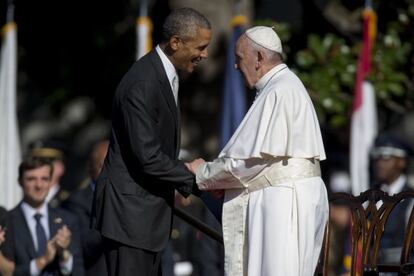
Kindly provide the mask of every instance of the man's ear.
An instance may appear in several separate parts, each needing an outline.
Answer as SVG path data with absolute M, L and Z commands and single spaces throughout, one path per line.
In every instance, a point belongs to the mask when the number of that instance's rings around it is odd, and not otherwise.
M 407 164 L 406 160 L 403 158 L 399 158 L 398 161 L 397 165 L 399 170 L 402 172 L 404 172 L 405 168 L 406 168 Z
M 263 52 L 257 51 L 257 53 L 256 57 L 257 57 L 255 66 L 256 70 L 260 68 L 260 67 L 263 63 L 264 57 L 262 53 Z
M 170 48 L 174 51 L 177 51 L 179 47 L 180 39 L 177 35 L 173 35 L 169 40 L 169 44 Z

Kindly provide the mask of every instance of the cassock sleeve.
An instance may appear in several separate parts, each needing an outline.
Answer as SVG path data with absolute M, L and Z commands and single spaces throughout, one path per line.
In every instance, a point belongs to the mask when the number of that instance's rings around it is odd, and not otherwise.
M 223 158 L 218 158 L 211 162 L 207 162 L 201 165 L 197 170 L 196 179 L 198 187 L 202 190 L 229 189 L 245 188 L 249 180 L 253 178 L 265 168 L 267 163 L 264 159 L 258 158 L 243 159 Z

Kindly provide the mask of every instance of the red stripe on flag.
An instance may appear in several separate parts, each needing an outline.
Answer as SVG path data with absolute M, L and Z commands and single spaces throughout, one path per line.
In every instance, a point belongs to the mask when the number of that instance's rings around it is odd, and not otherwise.
M 363 44 L 359 55 L 357 71 L 355 87 L 354 95 L 353 108 L 354 111 L 359 108 L 362 104 L 362 83 L 368 74 L 370 70 L 371 66 L 371 52 L 375 36 L 376 16 L 373 10 L 369 8 L 364 10 L 363 17 Z

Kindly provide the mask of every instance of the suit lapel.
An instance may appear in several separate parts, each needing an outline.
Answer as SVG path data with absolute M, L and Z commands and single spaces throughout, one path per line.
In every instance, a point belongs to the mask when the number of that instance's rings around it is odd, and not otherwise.
M 151 53 L 151 59 L 155 67 L 158 78 L 161 85 L 161 90 L 163 95 L 174 118 L 176 130 L 175 158 L 178 158 L 179 153 L 180 141 L 180 110 L 179 103 L 178 99 L 176 104 L 171 87 L 163 65 L 161 59 L 154 49 Z
M 177 123 L 176 140 L 176 150 L 175 159 L 178 159 L 179 155 L 179 152 L 181 140 L 181 116 L 179 100 L 177 100 Z
M 57 213 L 54 209 L 49 207 L 48 209 L 49 215 L 49 223 L 50 235 L 50 239 L 52 239 L 55 235 L 56 234 L 58 229 L 61 227 L 63 220 L 62 222 L 62 218 L 59 217 Z
M 32 259 L 37 257 L 37 253 L 35 249 L 34 241 L 28 226 L 28 224 L 24 216 L 23 212 L 21 208 L 21 204 L 20 204 L 16 207 L 16 211 L 13 220 L 14 218 L 15 222 L 14 225 L 19 227 L 14 227 L 14 230 L 16 234 L 16 240 L 25 244 L 25 248 L 27 248 L 29 255 Z
M 177 127 L 178 119 L 177 108 L 171 87 L 167 76 L 161 60 L 155 50 L 153 50 L 150 55 L 152 63 L 153 63 L 157 73 L 158 79 L 161 85 L 161 90 L 164 97 L 170 110 L 174 117 L 176 125 Z

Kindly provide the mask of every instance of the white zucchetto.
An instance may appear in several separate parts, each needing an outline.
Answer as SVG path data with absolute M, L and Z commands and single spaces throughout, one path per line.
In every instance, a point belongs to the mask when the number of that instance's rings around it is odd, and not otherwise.
M 249 29 L 245 32 L 246 36 L 254 42 L 259 45 L 267 49 L 278 53 L 283 54 L 282 44 L 280 39 L 276 33 L 273 29 L 274 28 L 263 26 L 257 26 Z

